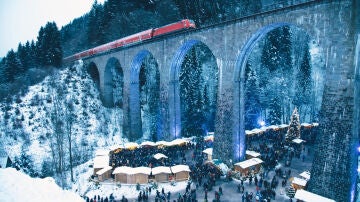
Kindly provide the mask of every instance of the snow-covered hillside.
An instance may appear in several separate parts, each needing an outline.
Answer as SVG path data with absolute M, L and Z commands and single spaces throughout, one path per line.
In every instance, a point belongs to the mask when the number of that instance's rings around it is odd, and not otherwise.
M 0 103 L 1 110 L 0 115 L 0 136 L 4 148 L 8 153 L 12 160 L 27 173 L 33 176 L 48 176 L 56 173 L 61 165 L 68 171 L 69 165 L 69 141 L 71 143 L 74 166 L 84 163 L 93 157 L 93 151 L 99 147 L 104 147 L 119 144 L 123 141 L 121 137 L 122 131 L 122 109 L 110 109 L 103 107 L 99 97 L 99 92 L 98 88 L 87 73 L 81 62 L 77 64 L 60 71 L 58 70 L 51 75 L 45 78 L 43 82 L 30 87 L 28 93 L 21 97 L 20 95 L 14 95 L 12 101 L 5 103 Z
M 1 183 L 0 196 L 0 201 L 14 201 L 12 202 L 21 201 L 45 201 L 60 202 L 67 201 L 78 202 L 85 201 L 81 197 L 70 191 L 62 190 L 55 182 L 53 178 L 49 177 L 43 179 L 37 178 L 32 178 L 25 174 L 20 172 L 13 168 L 8 168 L 4 169 L 0 169 L 0 179 Z

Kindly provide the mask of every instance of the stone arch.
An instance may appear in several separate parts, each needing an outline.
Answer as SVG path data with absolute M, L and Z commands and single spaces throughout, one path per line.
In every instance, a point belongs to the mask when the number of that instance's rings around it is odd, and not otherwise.
M 99 90 L 100 88 L 100 76 L 99 71 L 97 66 L 94 62 L 90 62 L 87 66 L 86 68 L 87 72 L 90 76 L 96 85 Z
M 122 108 L 123 92 L 124 81 L 123 78 L 123 70 L 118 59 L 117 59 L 113 57 L 109 58 L 106 64 L 104 72 L 104 85 L 102 94 L 103 104 L 106 107 L 111 107 L 118 106 Z
M 158 65 L 153 56 L 148 50 L 141 50 L 134 58 L 131 64 L 130 77 L 130 94 L 129 101 L 130 113 L 130 117 L 131 137 L 135 139 L 142 138 L 148 139 L 157 140 L 161 132 L 158 127 L 160 115 L 159 104 L 160 90 L 160 73 L 158 67 Z M 149 99 L 146 99 L 146 103 L 142 103 L 143 99 L 141 97 L 144 93 L 148 96 L 157 98 L 157 103 L 148 103 Z M 144 92 L 139 88 L 142 88 L 149 83 L 154 84 L 156 89 L 152 89 L 148 92 Z M 141 80 L 139 76 L 144 76 L 145 81 Z M 153 72 L 146 72 L 149 67 Z M 153 109 L 148 105 L 154 104 Z M 154 73 L 154 75 L 147 75 L 150 73 Z M 149 76 L 154 76 L 154 78 L 149 78 Z
M 198 46 L 203 46 L 207 52 L 211 54 L 211 58 L 215 58 L 211 50 L 202 42 L 198 40 L 189 40 L 184 43 L 178 50 L 175 55 L 172 61 L 170 69 L 169 94 L 169 107 L 170 131 L 171 139 L 175 139 L 181 137 L 182 125 L 182 115 L 181 102 L 182 104 L 180 93 L 180 75 L 184 61 L 188 53 L 194 48 Z M 218 89 L 216 86 L 215 102 L 217 102 L 217 95 Z M 216 69 L 218 72 L 218 67 L 215 61 Z M 219 81 L 217 77 L 217 84 Z
M 245 87 L 246 73 L 245 69 L 249 58 L 258 42 L 266 37 L 267 33 L 268 34 L 275 29 L 287 26 L 288 27 L 295 27 L 303 30 L 305 29 L 296 25 L 284 22 L 281 22 L 268 25 L 258 30 L 246 43 L 242 48 L 236 62 L 235 66 L 233 82 L 234 82 L 234 99 L 233 108 L 234 112 L 233 119 L 233 137 L 232 139 L 233 157 L 235 161 L 243 160 L 245 157 L 246 144 L 245 139 L 245 115 L 245 103 L 246 99 L 245 92 Z M 311 37 L 308 33 L 307 31 L 307 35 Z

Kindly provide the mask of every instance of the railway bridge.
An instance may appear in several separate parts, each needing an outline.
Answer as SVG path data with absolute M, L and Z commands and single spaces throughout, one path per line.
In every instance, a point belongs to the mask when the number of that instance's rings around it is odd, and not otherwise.
M 357 147 L 359 146 L 360 84 L 359 49 L 359 1 L 347 0 L 338 1 L 326 0 L 314 0 L 312 1 L 295 1 L 294 5 L 283 7 L 215 25 L 202 28 L 189 30 L 160 37 L 84 59 L 85 64 L 99 85 L 104 105 L 111 107 L 115 101 L 114 93 L 114 77 L 121 74 L 122 107 L 124 111 L 124 135 L 132 139 L 139 139 L 142 133 L 139 91 L 139 82 L 140 70 L 145 60 L 152 60 L 157 69 L 159 80 L 159 125 L 158 134 L 160 139 L 174 139 L 181 136 L 181 106 L 179 80 L 182 65 L 188 52 L 195 47 L 201 47 L 211 53 L 218 70 L 217 101 L 214 144 L 214 157 L 229 163 L 243 159 L 245 155 L 244 104 L 245 97 L 244 90 L 245 68 L 248 59 L 256 44 L 274 29 L 285 26 L 293 26 L 298 28 L 312 39 L 323 51 L 323 58 L 325 62 L 325 74 L 321 75 L 325 81 L 321 107 L 321 118 L 319 122 L 320 132 L 317 136 L 316 152 L 314 160 L 311 179 L 309 183 L 309 190 L 321 195 L 340 201 L 353 201 L 356 189 L 357 167 Z

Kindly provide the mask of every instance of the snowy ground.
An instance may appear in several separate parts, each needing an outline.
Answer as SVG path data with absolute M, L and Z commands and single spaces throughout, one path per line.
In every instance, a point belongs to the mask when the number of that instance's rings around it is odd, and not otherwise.
M 70 191 L 63 190 L 56 184 L 54 179 L 49 177 L 44 179 L 36 178 L 32 178 L 25 174 L 20 172 L 13 168 L 8 168 L 4 169 L 0 169 L 0 180 L 1 184 L 0 193 L 0 201 L 8 202 L 23 201 L 44 201 L 61 202 L 65 201 L 78 202 L 84 201 L 81 197 L 74 193 Z

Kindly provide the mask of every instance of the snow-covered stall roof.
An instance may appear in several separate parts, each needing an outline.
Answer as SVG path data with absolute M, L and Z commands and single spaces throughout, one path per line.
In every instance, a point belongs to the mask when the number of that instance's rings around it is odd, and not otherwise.
M 299 175 L 304 178 L 306 179 L 304 180 L 309 180 L 310 178 L 310 172 L 309 171 L 305 171 L 299 174 Z
M 133 168 L 126 166 L 123 166 L 119 167 L 115 168 L 115 169 L 112 174 L 132 174 L 133 172 Z
M 153 157 L 158 160 L 162 158 L 169 158 L 167 156 L 161 153 L 158 153 L 153 156 Z
M 290 125 L 286 124 L 283 124 L 279 125 L 279 128 L 286 128 Z
M 300 189 L 296 191 L 294 198 L 300 200 L 307 202 L 335 202 L 335 200 L 329 199 L 325 197 L 307 191 L 302 189 Z
M 295 184 L 305 187 L 307 183 L 307 181 L 303 179 L 296 177 L 294 177 L 292 183 Z
M 233 165 L 241 166 L 239 167 L 243 168 L 246 168 L 259 164 L 263 162 L 261 159 L 257 158 L 252 158 L 241 162 L 239 162 Z
M 171 171 L 174 173 L 178 173 L 184 171 L 191 172 L 191 171 L 188 165 L 176 165 L 171 167 Z
M 184 139 L 176 139 L 170 142 L 172 146 L 173 145 L 179 145 L 190 142 Z
M 156 143 L 149 141 L 145 141 L 140 144 L 142 146 L 156 146 Z
M 170 167 L 161 166 L 157 166 L 159 167 L 152 168 L 152 174 L 154 175 L 162 173 L 172 174 L 171 173 Z
M 138 144 L 134 142 L 127 142 L 129 143 L 125 143 L 125 148 L 128 149 L 135 149 L 139 147 L 139 144 Z
M 97 175 L 101 175 L 108 171 L 112 169 L 112 167 L 110 166 L 106 166 L 108 167 L 105 167 L 102 169 L 96 172 Z
M 210 135 L 204 136 L 204 140 L 207 141 L 213 141 L 214 139 L 214 134 L 212 133 L 207 133 Z
M 212 155 L 213 151 L 213 148 L 208 148 L 204 150 L 203 149 L 203 153 L 205 153 L 209 155 Z
M 167 146 L 171 146 L 173 145 L 169 142 L 165 141 L 159 141 L 155 143 L 157 144 L 155 145 L 162 145 Z
M 306 127 L 311 127 L 312 125 L 313 124 L 305 123 L 301 123 L 301 126 Z
M 94 166 L 92 167 L 97 168 L 103 168 L 109 166 L 109 156 L 96 156 L 94 159 Z
M 261 154 L 257 152 L 249 150 L 246 150 L 246 154 L 254 157 L 258 157 L 262 155 Z
M 151 168 L 147 167 L 137 167 L 132 169 L 132 174 L 139 174 L 139 173 L 143 174 L 150 175 L 151 171 Z
M 299 138 L 296 138 L 291 141 L 297 144 L 300 144 L 305 141 Z
M 108 150 L 104 150 L 100 149 L 102 150 L 98 150 L 95 152 L 95 156 L 104 156 L 109 155 L 109 151 Z

